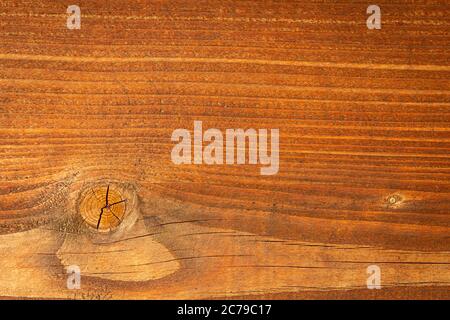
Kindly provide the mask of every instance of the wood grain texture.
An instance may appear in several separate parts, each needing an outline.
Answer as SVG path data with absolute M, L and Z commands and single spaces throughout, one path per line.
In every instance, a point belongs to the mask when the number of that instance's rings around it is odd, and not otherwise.
M 366 8 L 371 3 L 363 1 L 178 1 L 78 0 L 73 2 L 42 0 L 1 0 L 0 15 L 0 296 L 21 298 L 140 299 L 191 298 L 365 298 L 387 298 L 450 299 L 450 21 L 449 1 L 376 1 L 382 11 L 382 30 L 368 30 Z M 204 128 L 280 128 L 280 169 L 278 175 L 262 176 L 255 165 L 173 165 L 170 156 L 172 131 L 179 128 L 193 129 L 193 120 L 202 120 Z M 135 200 L 127 209 L 131 218 L 112 234 L 88 231 L 79 215 L 79 194 L 97 185 L 117 184 Z M 67 290 L 65 267 L 78 264 L 82 272 L 82 290 Z M 381 267 L 383 290 L 368 290 L 366 267 L 373 264 Z M 81 6 L 82 30 L 66 29 L 67 5 Z

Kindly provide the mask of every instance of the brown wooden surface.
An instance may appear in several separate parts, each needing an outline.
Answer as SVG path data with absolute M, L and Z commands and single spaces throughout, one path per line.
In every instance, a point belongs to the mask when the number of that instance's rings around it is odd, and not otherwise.
M 30 298 L 303 298 L 449 298 L 450 278 L 450 27 L 449 1 L 206 1 L 99 1 L 1 0 L 0 13 L 0 296 Z M 172 131 L 179 128 L 193 129 L 193 120 L 202 120 L 204 128 L 280 128 L 280 170 L 277 176 L 260 176 L 258 166 L 173 165 L 170 158 Z M 113 183 L 133 200 L 128 209 L 133 217 L 114 234 L 87 232 L 79 218 L 79 195 L 85 190 Z M 82 289 L 76 292 L 67 289 L 65 267 L 78 264 L 82 271 Z M 381 267 L 383 290 L 366 289 L 366 268 L 373 263 Z M 82 11 L 82 30 L 66 29 L 67 4 L 78 4 Z M 382 7 L 382 30 L 368 30 L 366 9 L 372 3 Z

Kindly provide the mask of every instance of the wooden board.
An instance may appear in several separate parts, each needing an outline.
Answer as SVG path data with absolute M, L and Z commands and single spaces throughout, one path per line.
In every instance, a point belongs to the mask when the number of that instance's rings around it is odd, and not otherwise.
M 382 30 L 367 29 L 367 1 L 180 1 L 76 0 L 81 9 L 81 30 L 68 30 L 66 1 L 34 0 L 1 0 L 0 13 L 0 296 L 7 298 L 145 299 L 188 298 L 332 298 L 387 298 L 450 299 L 450 21 L 449 1 L 376 1 L 382 12 Z M 196 119 L 206 128 L 280 129 L 280 163 L 278 175 L 263 176 L 256 165 L 174 165 L 171 159 L 171 133 L 181 127 L 192 131 Z M 126 217 L 110 232 L 105 221 L 94 227 L 109 185 L 116 201 L 128 200 L 115 214 Z M 68 290 L 66 268 L 73 264 L 81 268 L 81 290 Z M 380 266 L 382 289 L 367 289 L 367 266 Z M 106 205 L 102 213 L 115 220 Z M 93 189 L 88 202 L 81 201 Z

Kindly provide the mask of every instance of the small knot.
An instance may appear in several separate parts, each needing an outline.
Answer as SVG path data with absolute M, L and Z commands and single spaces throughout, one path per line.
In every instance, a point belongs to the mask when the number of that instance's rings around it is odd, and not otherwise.
M 393 194 L 395 195 L 392 195 L 387 198 L 387 202 L 388 206 L 392 206 L 398 204 L 402 199 L 399 195 Z

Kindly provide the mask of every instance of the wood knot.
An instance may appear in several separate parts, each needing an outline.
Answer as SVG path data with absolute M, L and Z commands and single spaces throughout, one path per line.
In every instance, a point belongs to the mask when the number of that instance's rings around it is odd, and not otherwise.
M 400 201 L 401 203 L 402 199 L 399 195 L 395 194 L 393 195 L 391 195 L 386 199 L 387 203 L 388 206 L 392 206 L 397 205 Z
M 112 183 L 110 184 L 98 185 L 87 188 L 80 198 L 79 207 L 79 212 L 87 225 L 99 231 L 108 232 L 114 230 L 121 224 L 125 217 L 127 210 L 127 204 L 128 200 L 121 191 L 121 188 Z

